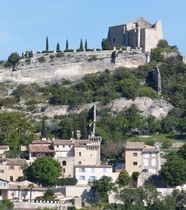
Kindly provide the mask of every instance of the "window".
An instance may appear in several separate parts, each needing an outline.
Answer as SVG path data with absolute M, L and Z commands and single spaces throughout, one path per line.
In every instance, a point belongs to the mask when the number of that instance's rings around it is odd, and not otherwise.
M 156 157 L 156 153 L 151 153 L 151 157 Z
M 14 166 L 10 165 L 12 166 L 9 166 L 9 170 L 14 170 Z
M 113 38 L 113 42 L 117 41 L 115 40 L 117 39 Z
M 79 172 L 85 172 L 85 168 L 79 168 Z
M 94 173 L 95 172 L 95 168 L 91 168 L 91 172 Z
M 13 176 L 10 176 L 10 181 L 13 181 Z
M 144 158 L 149 158 L 150 156 L 150 154 L 149 153 L 145 153 L 144 155 L 143 153 Z
M 85 176 L 81 176 L 80 175 L 79 180 L 85 180 Z
M 148 159 L 144 159 L 143 162 L 144 166 L 148 166 L 149 164 L 148 163 Z
M 152 166 L 156 166 L 156 159 L 152 159 L 151 164 Z
M 81 165 L 81 161 L 79 161 L 78 164 Z
M 1 168 L 0 173 L 4 173 L 4 169 L 3 171 Z
M 79 152 L 79 156 L 81 156 L 81 152 Z
M 67 172 L 66 171 L 64 167 L 63 169 L 63 173 Z
M 90 176 L 89 179 L 89 181 L 93 181 L 97 179 L 96 178 L 95 176 Z
M 66 161 L 62 161 L 62 165 L 65 166 L 66 166 Z
M 103 173 L 106 173 L 107 171 L 107 169 L 105 168 L 103 168 Z
M 134 157 L 137 157 L 137 153 L 135 151 L 133 154 Z
M 133 166 L 137 166 L 137 162 L 135 162 L 137 161 L 133 162 Z

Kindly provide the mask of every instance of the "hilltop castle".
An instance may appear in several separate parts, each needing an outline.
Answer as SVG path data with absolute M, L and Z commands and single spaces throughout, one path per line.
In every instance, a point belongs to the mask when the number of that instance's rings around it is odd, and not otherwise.
M 134 21 L 129 23 L 116 26 L 109 27 L 108 33 L 108 37 L 107 38 L 111 47 L 119 46 L 123 46 L 130 47 L 133 49 L 140 48 L 145 52 L 150 52 L 151 49 L 156 47 L 159 40 L 163 39 L 163 34 L 162 25 L 160 21 L 157 21 L 153 24 L 150 23 L 143 18 L 141 16 L 140 18 Z

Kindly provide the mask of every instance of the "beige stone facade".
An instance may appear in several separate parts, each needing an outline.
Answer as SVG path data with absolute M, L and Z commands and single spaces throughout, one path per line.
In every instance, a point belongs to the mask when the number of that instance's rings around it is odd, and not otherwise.
M 23 169 L 27 164 L 26 160 L 17 158 L 0 158 L 0 178 L 9 181 L 16 181 L 18 178 L 19 177 L 23 176 Z
M 129 47 L 133 49 L 140 48 L 145 52 L 150 52 L 151 49 L 156 47 L 159 40 L 163 39 L 163 31 L 161 22 L 159 20 L 152 24 L 145 20 L 144 18 L 140 17 L 140 18 L 136 20 L 129 23 L 115 26 L 109 27 L 108 34 L 108 40 L 112 48 L 113 47 L 118 46 L 122 46 Z
M 126 170 L 129 174 L 130 175 L 134 172 L 143 172 L 155 174 L 156 172 L 157 174 L 160 169 L 160 151 L 159 147 L 145 145 L 144 142 L 127 142 L 125 148 L 125 168 Z
M 101 137 L 91 137 L 88 139 L 83 140 L 79 139 L 61 140 L 56 140 L 54 139 L 50 141 L 46 140 L 38 141 L 31 142 L 33 143 L 29 145 L 29 161 L 32 162 L 38 157 L 43 156 L 48 156 L 48 155 L 53 157 L 59 161 L 62 167 L 62 176 L 65 177 L 74 177 L 74 167 L 77 165 L 100 165 L 100 151 Z

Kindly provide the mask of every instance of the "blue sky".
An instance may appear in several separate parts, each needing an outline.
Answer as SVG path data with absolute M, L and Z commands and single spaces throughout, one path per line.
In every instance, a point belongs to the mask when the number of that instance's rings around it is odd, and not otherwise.
M 69 43 L 69 48 L 79 48 L 81 38 L 84 42 L 86 38 L 88 43 L 88 48 L 101 48 L 101 43 L 102 39 L 107 37 L 108 26 L 123 24 L 136 19 L 139 17 L 143 17 L 150 22 L 153 23 L 157 20 L 162 20 L 164 38 L 172 45 L 177 45 L 180 51 L 184 55 L 186 55 L 186 23 L 186 0 L 131 0 L 32 0 L 28 1 L 22 0 L 2 0 L 0 7 L 0 60 L 6 59 L 13 52 L 21 53 L 27 50 L 41 51 L 45 49 L 45 44 L 46 36 L 48 36 L 50 50 L 55 50 L 57 42 L 59 42 L 62 50 L 65 49 L 66 38 Z

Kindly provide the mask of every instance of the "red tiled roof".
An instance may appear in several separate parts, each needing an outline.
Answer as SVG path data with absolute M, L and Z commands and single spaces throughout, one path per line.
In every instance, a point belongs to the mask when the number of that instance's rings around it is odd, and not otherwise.
M 34 153 L 54 153 L 54 150 L 50 149 L 49 146 L 50 145 L 44 145 L 40 146 L 42 145 L 36 145 L 38 144 L 34 145 L 30 144 L 29 147 L 29 152 Z
M 155 151 L 153 150 L 158 151 L 159 149 L 159 147 L 147 145 L 144 144 L 144 142 L 127 142 L 125 148 L 127 150 L 136 150 L 151 151 Z
M 27 165 L 27 163 L 25 159 L 15 158 L 10 158 L 8 159 L 7 160 L 7 165 L 14 165 L 23 166 Z

